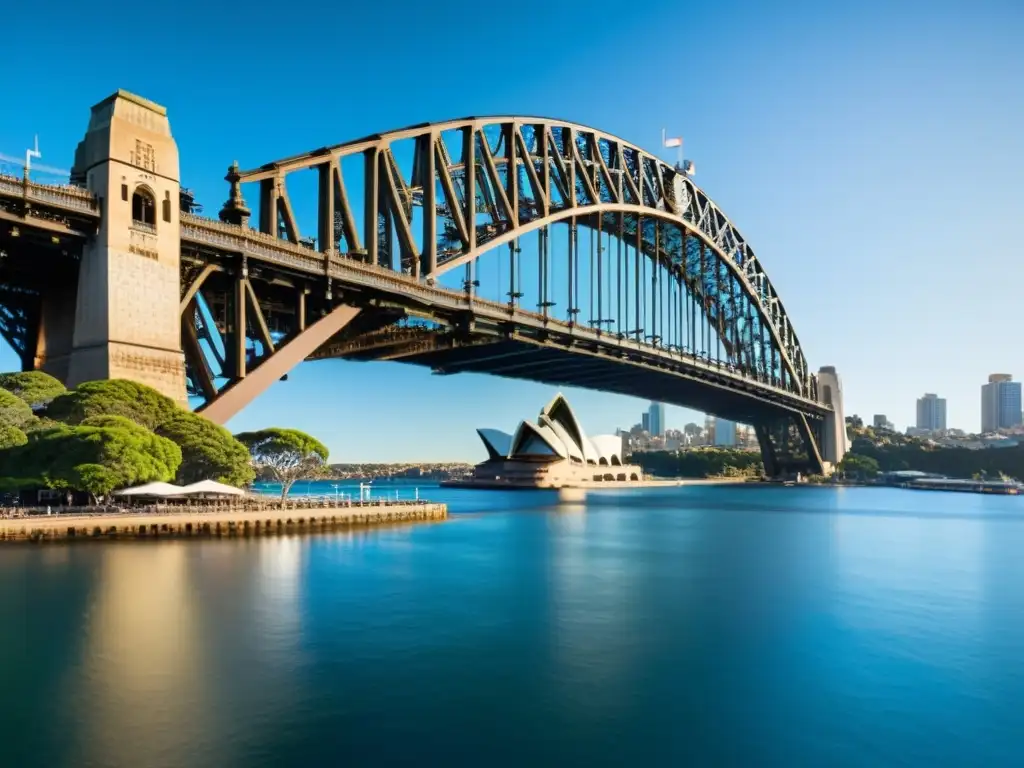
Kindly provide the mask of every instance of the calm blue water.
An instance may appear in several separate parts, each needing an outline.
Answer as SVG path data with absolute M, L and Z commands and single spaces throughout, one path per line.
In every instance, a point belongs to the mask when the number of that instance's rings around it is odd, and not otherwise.
M 0 765 L 168 767 L 422 765 L 1021 766 L 1024 762 L 1024 499 L 873 489 L 695 488 L 591 496 L 585 504 L 559 506 L 552 494 L 424 490 L 420 493 L 451 502 L 454 516 L 444 523 L 308 538 L 7 548 L 0 551 Z

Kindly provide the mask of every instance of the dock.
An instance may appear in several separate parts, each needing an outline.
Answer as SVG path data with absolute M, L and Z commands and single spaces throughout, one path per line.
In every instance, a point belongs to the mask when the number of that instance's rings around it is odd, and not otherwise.
M 252 537 L 318 533 L 403 523 L 438 521 L 447 519 L 447 506 L 440 502 L 363 502 L 266 504 L 258 505 L 158 505 L 113 511 L 79 509 L 66 514 L 29 514 L 24 516 L 0 518 L 0 543 L 178 539 Z

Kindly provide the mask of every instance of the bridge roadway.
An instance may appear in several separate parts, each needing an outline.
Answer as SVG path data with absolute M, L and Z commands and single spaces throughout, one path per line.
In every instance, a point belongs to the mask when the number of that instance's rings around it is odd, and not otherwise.
M 180 234 L 183 250 L 198 251 L 224 268 L 244 255 L 251 264 L 262 264 L 277 270 L 314 279 L 332 278 L 341 294 L 357 291 L 378 307 L 387 306 L 417 316 L 463 326 L 472 338 L 461 341 L 441 333 L 442 343 L 390 358 L 428 366 L 440 373 L 474 371 L 563 385 L 601 389 L 711 411 L 726 411 L 739 421 L 756 421 L 774 410 L 801 414 L 812 419 L 824 417 L 832 410 L 826 405 L 726 365 L 628 337 L 624 337 L 458 291 L 448 290 L 387 268 L 335 254 L 326 254 L 244 227 L 186 213 L 180 213 Z M 74 186 L 42 185 L 0 175 L 0 219 L 37 229 L 53 243 L 87 239 L 99 224 L 102 204 L 88 191 Z M 329 342 L 311 355 L 310 359 L 347 355 L 344 343 Z
M 341 288 L 358 289 L 411 314 L 436 318 L 440 315 L 454 323 L 458 315 L 469 315 L 475 325 L 490 324 L 493 337 L 507 337 L 509 343 L 482 356 L 477 345 L 412 355 L 406 361 L 427 365 L 441 372 L 477 371 L 556 384 L 603 389 L 708 410 L 722 407 L 722 398 L 729 400 L 727 409 L 738 420 L 754 420 L 761 408 L 750 406 L 755 404 L 821 418 L 831 410 L 826 405 L 716 363 L 630 338 L 622 338 L 602 331 L 461 292 L 429 285 L 424 281 L 359 260 L 324 254 L 252 230 L 192 215 L 181 214 L 181 238 L 184 243 L 229 254 L 244 254 L 250 259 L 315 276 L 329 275 Z M 624 362 L 633 368 L 632 376 L 609 375 L 608 366 L 621 366 Z M 654 377 L 647 385 L 638 375 L 642 370 Z M 579 355 L 590 357 L 591 366 L 580 366 Z

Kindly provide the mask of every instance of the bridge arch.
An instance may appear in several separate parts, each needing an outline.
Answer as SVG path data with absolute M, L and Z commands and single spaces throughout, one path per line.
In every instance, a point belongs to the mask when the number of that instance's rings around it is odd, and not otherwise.
M 674 226 L 704 246 L 717 265 L 723 264 L 743 295 L 750 299 L 796 391 L 814 397 L 814 380 L 795 332 L 781 300 L 746 239 L 708 196 L 678 169 L 618 137 L 581 124 L 534 116 L 495 116 L 426 123 L 374 135 L 279 160 L 248 171 L 233 169 L 238 183 L 260 183 L 260 230 L 298 243 L 302 238 L 287 191 L 286 177 L 302 168 L 319 170 L 318 241 L 320 251 L 341 253 L 377 264 L 387 261 L 392 267 L 418 277 L 439 276 L 533 230 L 564 221 L 596 222 L 599 217 L 622 215 Z M 413 209 L 443 211 L 449 243 L 441 239 L 436 218 L 422 215 L 422 234 L 415 233 Z M 709 294 L 701 308 L 719 327 L 727 314 L 720 296 Z M 344 161 L 361 156 L 361 178 L 354 184 L 341 173 Z M 399 147 L 404 141 L 414 144 L 409 172 L 403 172 Z M 385 243 L 375 232 L 393 223 L 397 244 Z
M 508 244 L 528 233 L 568 220 L 590 221 L 595 217 L 610 214 L 627 214 L 645 219 L 653 218 L 681 228 L 701 240 L 718 263 L 728 269 L 731 276 L 742 288 L 748 297 L 758 299 L 758 293 L 741 267 L 732 259 L 702 231 L 692 223 L 670 212 L 628 204 L 605 203 L 598 205 L 564 209 L 523 224 L 491 239 L 485 243 L 444 263 L 426 277 L 436 277 L 479 259 L 500 246 Z M 792 360 L 777 324 L 761 301 L 754 301 L 753 305 L 772 336 L 772 340 L 788 372 L 803 390 L 806 379 L 806 366 L 801 355 Z M 705 297 L 716 306 L 704 302 L 701 308 L 723 336 L 723 341 L 731 357 L 735 356 L 737 341 L 726 338 L 720 319 L 724 314 L 724 308 L 720 306 L 721 295 L 709 294 Z M 647 254 L 653 260 L 661 257 L 656 254 Z

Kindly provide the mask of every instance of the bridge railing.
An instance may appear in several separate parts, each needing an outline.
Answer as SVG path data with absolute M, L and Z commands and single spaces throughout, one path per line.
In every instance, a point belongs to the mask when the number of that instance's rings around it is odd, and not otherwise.
M 56 184 L 39 184 L 26 179 L 0 173 L 0 194 L 19 196 L 31 201 L 99 215 L 99 203 L 95 196 L 87 190 L 77 186 Z

